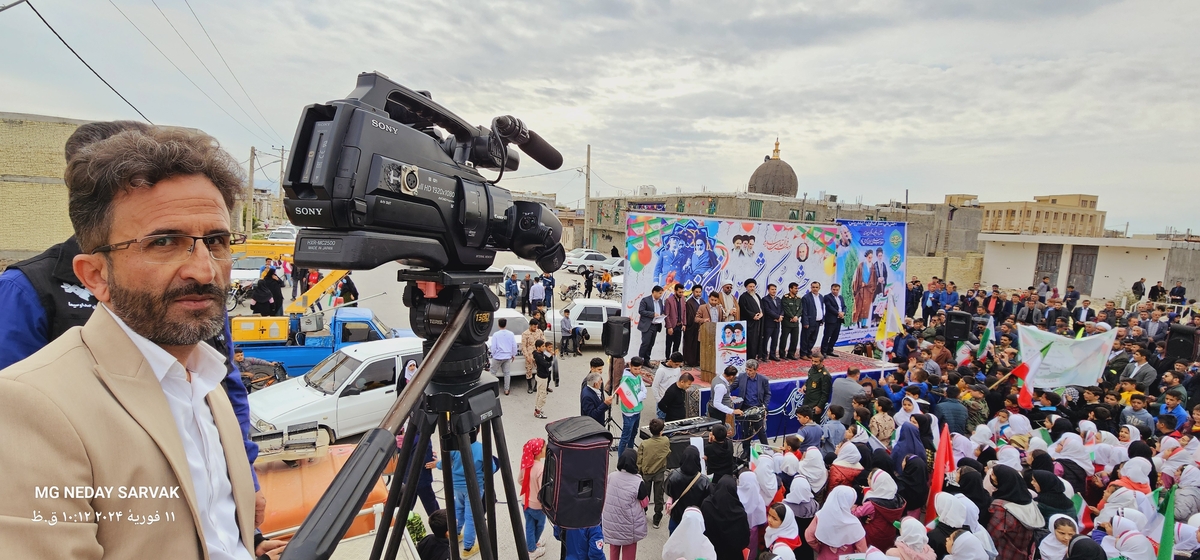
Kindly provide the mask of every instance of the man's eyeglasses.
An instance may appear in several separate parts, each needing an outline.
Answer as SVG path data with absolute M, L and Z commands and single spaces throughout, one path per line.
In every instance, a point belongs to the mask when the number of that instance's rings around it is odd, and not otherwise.
M 234 233 L 219 233 L 205 236 L 192 236 L 180 234 L 163 234 L 125 241 L 96 248 L 90 253 L 110 252 L 134 247 L 145 261 L 152 264 L 173 264 L 183 262 L 192 256 L 197 241 L 202 241 L 212 260 L 229 261 L 233 259 L 232 246 L 244 243 L 248 237 L 244 234 Z

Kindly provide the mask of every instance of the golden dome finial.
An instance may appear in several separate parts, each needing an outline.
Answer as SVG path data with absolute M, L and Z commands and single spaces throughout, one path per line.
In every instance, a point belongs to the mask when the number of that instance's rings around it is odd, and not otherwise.
M 773 154 L 771 159 L 778 160 L 780 159 L 780 153 L 779 140 L 777 136 L 775 143 Z

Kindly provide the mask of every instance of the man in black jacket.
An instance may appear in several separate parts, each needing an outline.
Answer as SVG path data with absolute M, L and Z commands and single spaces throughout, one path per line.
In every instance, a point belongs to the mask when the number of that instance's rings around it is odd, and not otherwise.
M 801 298 L 801 346 L 798 355 L 803 358 L 812 358 L 812 350 L 817 341 L 817 334 L 823 320 L 826 316 L 823 297 L 819 293 L 821 285 L 815 281 L 810 284 L 810 291 Z
M 763 314 L 762 325 L 762 336 L 758 359 L 762 360 L 781 361 L 776 354 L 776 347 L 778 342 L 783 313 L 782 302 L 777 296 L 777 285 L 769 284 L 767 290 L 767 295 L 760 300 Z
M 606 395 L 603 390 L 604 383 L 602 373 L 604 365 L 603 358 L 592 358 L 591 371 L 585 378 L 581 392 L 580 400 L 581 406 L 581 415 L 593 418 L 601 425 L 605 425 L 607 414 L 613 399 L 612 395 Z
M 831 285 L 831 292 L 823 296 L 824 310 L 823 322 L 824 328 L 820 350 L 821 354 L 825 357 L 834 356 L 834 347 L 838 339 L 844 319 L 846 308 L 845 300 L 840 294 L 840 285 L 835 283 Z
M 747 327 L 746 339 L 747 351 L 747 357 L 751 359 L 757 359 L 760 353 L 762 333 L 762 321 L 764 316 L 759 297 L 756 291 L 756 281 L 751 277 L 744 282 L 745 292 L 739 296 L 738 302 L 740 319 L 746 321 Z

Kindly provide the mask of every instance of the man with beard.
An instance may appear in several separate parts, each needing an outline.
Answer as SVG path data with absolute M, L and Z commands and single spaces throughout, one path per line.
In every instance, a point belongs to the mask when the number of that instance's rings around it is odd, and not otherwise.
M 15 519 L 42 511 L 70 512 L 79 518 L 61 527 L 36 522 L 19 531 L 0 532 L 0 546 L 13 557 L 40 557 L 48 550 L 64 550 L 77 557 L 148 557 L 242 559 L 264 554 L 278 558 L 283 542 L 254 540 L 254 484 L 238 421 L 226 391 L 217 389 L 227 375 L 226 356 L 203 342 L 225 330 L 223 305 L 229 282 L 233 243 L 245 239 L 230 233 L 229 208 L 243 183 L 236 161 L 204 133 L 153 128 L 143 131 L 128 130 L 92 144 L 71 159 L 66 172 L 70 214 L 80 253 L 71 260 L 71 270 L 98 303 L 83 328 L 71 328 L 30 357 L 0 372 L 0 424 L 11 430 L 8 445 L 23 452 L 0 454 L 0 518 Z M 137 524 L 111 518 L 110 512 L 131 510 L 169 512 L 172 523 Z M 95 488 L 95 493 L 56 493 L 37 499 L 35 488 Z
M 11 266 L 0 274 L 0 309 L 6 310 L 6 320 L 0 323 L 0 339 L 7 343 L 0 346 L 0 370 L 28 357 L 73 327 L 82 327 L 93 313 L 97 300 L 77 278 L 72 268 L 73 259 L 81 253 L 77 238 L 73 235 L 64 242 L 53 246 L 36 256 Z M 233 349 L 227 324 L 226 329 L 205 342 L 228 356 L 227 376 L 222 383 L 241 425 L 247 457 L 251 465 L 258 455 L 258 445 L 249 438 L 250 425 L 247 393 L 239 371 L 233 364 Z M 65 160 L 69 162 L 87 146 L 125 131 L 146 132 L 152 127 L 134 120 L 84 123 L 66 141 L 64 152 Z M 256 473 L 252 470 L 255 479 L 257 508 L 256 525 L 260 524 L 265 513 L 265 496 L 258 488 Z

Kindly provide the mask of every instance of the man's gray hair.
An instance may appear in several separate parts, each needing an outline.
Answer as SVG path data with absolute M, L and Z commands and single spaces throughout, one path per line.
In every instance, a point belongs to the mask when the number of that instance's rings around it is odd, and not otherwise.
M 757 360 L 753 359 L 748 359 L 745 364 L 745 368 L 748 370 L 753 370 L 757 371 L 759 364 Z
M 597 373 L 589 373 L 585 378 L 584 382 L 587 387 L 594 387 L 597 381 L 602 381 L 603 377 Z

